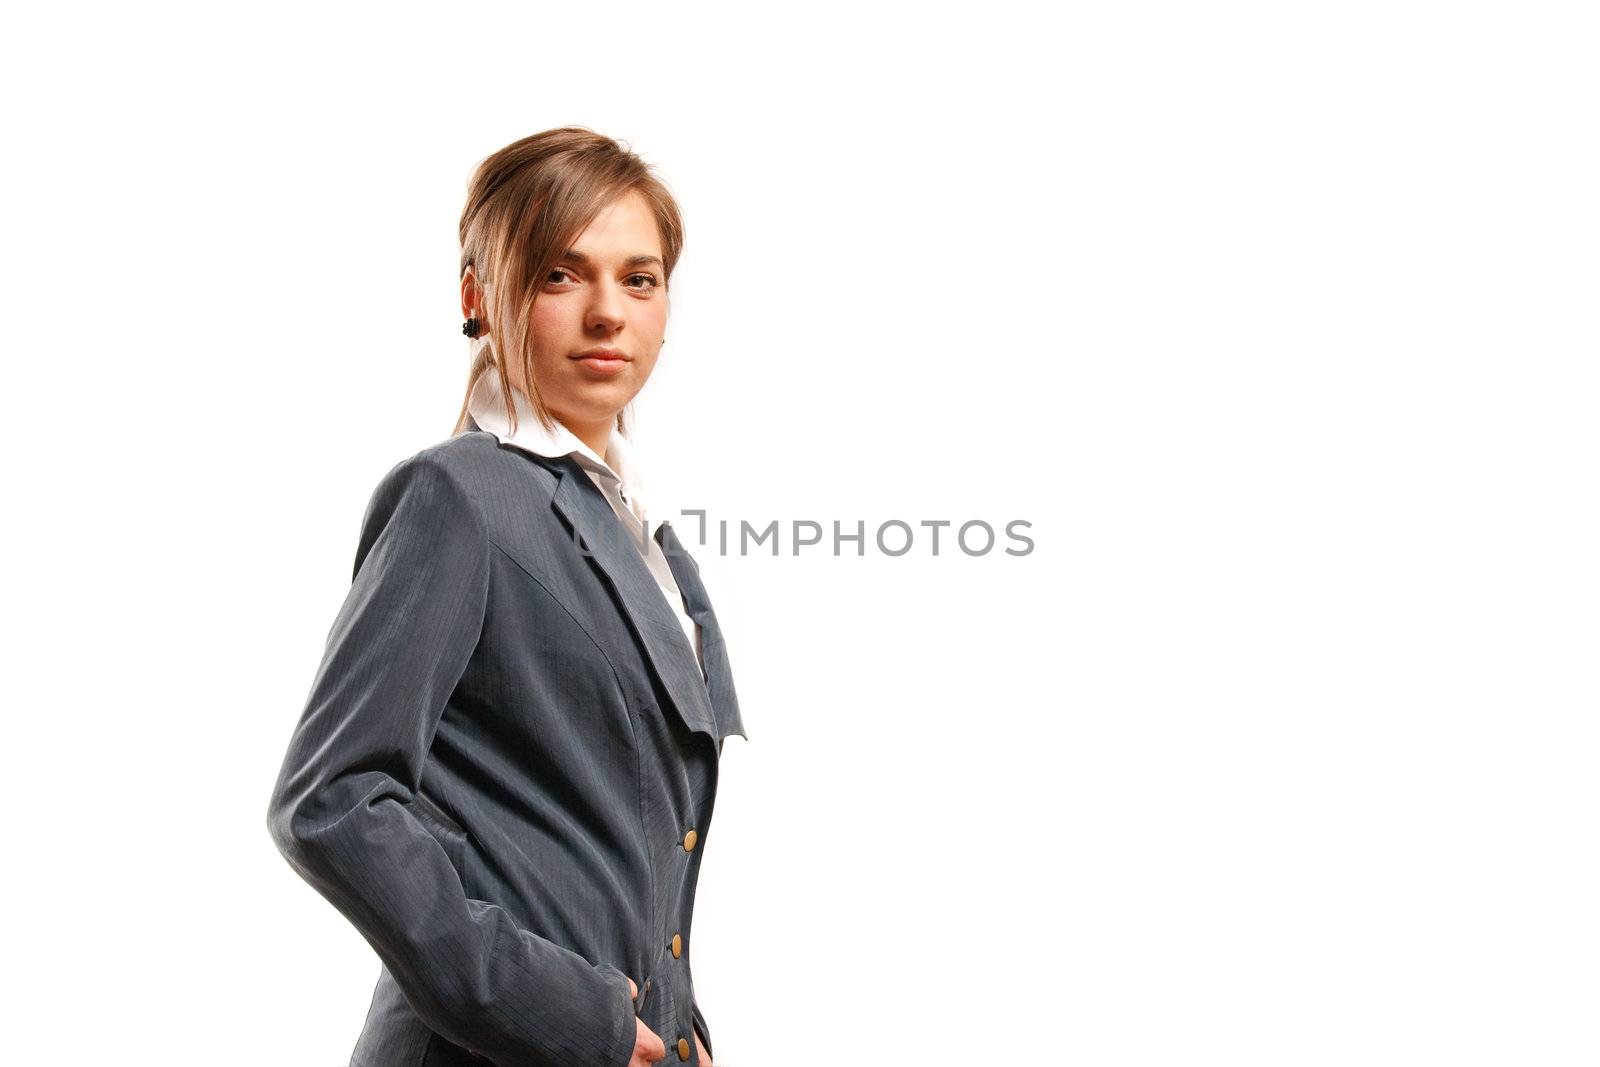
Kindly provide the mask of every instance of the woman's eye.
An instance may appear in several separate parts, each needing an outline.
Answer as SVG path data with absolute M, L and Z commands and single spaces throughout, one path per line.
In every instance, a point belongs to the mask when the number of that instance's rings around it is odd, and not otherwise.
M 561 268 L 553 268 L 547 278 L 548 281 L 558 281 L 556 276 L 560 275 L 563 276 L 569 275 L 567 271 Z
M 644 288 L 651 289 L 658 288 L 660 283 L 653 275 L 642 273 L 639 273 L 629 276 L 629 283 L 637 283 L 637 280 L 642 279 Z

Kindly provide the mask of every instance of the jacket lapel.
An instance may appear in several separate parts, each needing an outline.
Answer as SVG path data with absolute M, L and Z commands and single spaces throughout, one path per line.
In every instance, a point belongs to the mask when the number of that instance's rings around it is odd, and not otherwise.
M 693 649 L 633 540 L 640 531 L 626 529 L 599 491 L 570 456 L 550 463 L 559 480 L 551 505 L 564 517 L 580 549 L 588 553 L 616 591 L 647 656 L 674 704 L 674 710 L 690 729 L 720 740 L 706 683 L 701 677 Z M 680 573 L 669 557 L 675 576 Z M 709 629 L 704 640 L 711 641 Z
M 705 661 L 706 683 L 721 734 L 737 733 L 748 740 L 741 718 L 725 645 L 716 616 L 696 565 L 676 537 L 670 522 L 662 522 L 654 535 L 661 546 L 681 592 L 689 615 L 701 628 L 702 655 Z

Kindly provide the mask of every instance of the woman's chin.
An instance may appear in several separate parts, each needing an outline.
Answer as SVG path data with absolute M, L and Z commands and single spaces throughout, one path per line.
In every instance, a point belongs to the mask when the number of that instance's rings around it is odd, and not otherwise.
M 616 387 L 591 387 L 570 390 L 558 405 L 563 421 L 577 420 L 586 423 L 596 423 L 613 420 L 632 398 L 634 394 L 632 390 Z

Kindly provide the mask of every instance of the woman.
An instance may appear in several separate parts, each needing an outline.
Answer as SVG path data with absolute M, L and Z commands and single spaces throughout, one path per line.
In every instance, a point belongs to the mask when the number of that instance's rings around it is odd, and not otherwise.
M 589 130 L 563 127 L 510 144 L 478 166 L 461 221 L 461 299 L 475 353 L 456 434 L 397 463 L 380 482 L 366 511 L 353 577 L 270 801 L 269 830 L 288 862 L 364 934 L 383 964 L 353 1067 L 430 1067 L 490 1063 L 521 1067 L 639 1067 L 660 1060 L 710 1064 L 711 1040 L 689 971 L 694 890 L 711 818 L 722 739 L 743 729 L 722 636 L 695 564 L 641 496 L 624 412 L 654 368 L 668 315 L 667 284 L 684 240 L 673 198 L 634 154 Z

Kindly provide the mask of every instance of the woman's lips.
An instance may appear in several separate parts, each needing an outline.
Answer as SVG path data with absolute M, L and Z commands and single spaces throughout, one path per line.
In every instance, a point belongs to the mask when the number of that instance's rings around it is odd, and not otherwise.
M 613 376 L 621 371 L 629 361 L 624 355 L 594 354 L 587 354 L 574 357 L 576 362 L 586 370 L 591 376 L 603 378 Z

